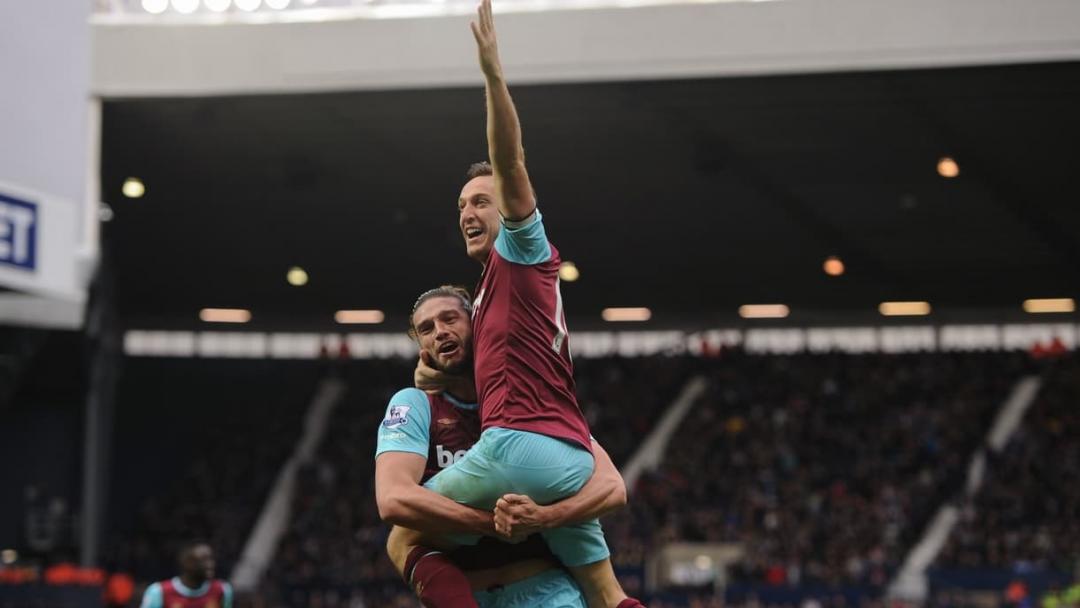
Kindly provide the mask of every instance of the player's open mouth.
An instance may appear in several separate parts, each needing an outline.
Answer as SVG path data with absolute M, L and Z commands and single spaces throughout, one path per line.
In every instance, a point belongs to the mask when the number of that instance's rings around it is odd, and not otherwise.
M 451 356 L 456 353 L 459 349 L 457 342 L 446 342 L 439 346 L 438 351 L 439 354 L 445 356 Z
M 467 228 L 465 231 L 466 239 L 470 241 L 475 239 L 479 237 L 483 234 L 483 230 L 477 226 L 473 228 Z

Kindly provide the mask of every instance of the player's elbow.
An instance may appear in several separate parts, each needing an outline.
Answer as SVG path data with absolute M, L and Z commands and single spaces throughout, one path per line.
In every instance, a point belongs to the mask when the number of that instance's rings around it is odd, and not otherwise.
M 628 502 L 628 492 L 624 481 L 620 475 L 613 480 L 610 498 L 611 504 L 613 509 L 620 509 L 626 506 Z
M 405 517 L 405 506 L 401 500 L 390 496 L 380 496 L 377 500 L 378 513 L 381 520 L 386 523 L 392 525 L 401 525 Z
M 607 492 L 607 507 L 611 510 L 621 509 L 626 506 L 628 499 L 628 491 L 624 480 L 617 470 L 613 469 L 604 476 Z

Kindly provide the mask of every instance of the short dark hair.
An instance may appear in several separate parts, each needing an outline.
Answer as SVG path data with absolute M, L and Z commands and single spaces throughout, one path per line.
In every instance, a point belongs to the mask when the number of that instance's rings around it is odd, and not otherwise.
M 466 172 L 466 179 L 467 181 L 480 176 L 492 176 L 494 173 L 492 165 L 486 161 L 479 161 L 471 164 Z
M 471 313 L 472 306 L 471 301 L 471 296 L 468 290 L 462 286 L 450 285 L 443 285 L 438 287 L 424 292 L 418 297 L 413 306 L 409 316 L 409 326 L 408 335 L 415 340 L 417 336 L 413 318 L 417 309 L 426 301 L 438 297 L 448 297 L 458 299 L 466 313 Z
M 484 176 L 494 176 L 494 171 L 492 165 L 486 161 L 482 161 L 471 164 L 466 172 L 466 181 L 468 182 L 477 177 Z M 535 188 L 532 189 L 533 198 L 536 199 L 536 195 Z
M 183 565 L 183 561 L 186 555 L 197 547 L 205 545 L 212 548 L 209 542 L 204 539 L 196 538 L 182 542 L 177 550 L 176 557 L 178 564 Z

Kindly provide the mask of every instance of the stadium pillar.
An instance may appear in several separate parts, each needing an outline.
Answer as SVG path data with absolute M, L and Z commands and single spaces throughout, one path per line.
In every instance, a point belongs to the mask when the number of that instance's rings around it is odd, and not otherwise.
M 85 417 L 80 562 L 84 567 L 98 566 L 104 528 L 115 390 L 120 353 L 120 333 L 116 320 L 113 284 L 112 267 L 105 242 L 103 243 L 101 261 L 91 286 L 85 326 L 89 375 Z

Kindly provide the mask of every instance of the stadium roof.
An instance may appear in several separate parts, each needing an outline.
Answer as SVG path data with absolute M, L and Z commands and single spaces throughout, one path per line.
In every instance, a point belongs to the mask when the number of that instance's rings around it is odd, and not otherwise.
M 1080 212 L 1076 192 L 1080 119 L 1080 63 L 1023 66 L 651 82 L 512 87 L 522 117 L 529 166 L 553 243 L 581 269 L 581 280 L 563 287 L 572 326 L 599 324 L 601 308 L 646 305 L 654 311 L 649 325 L 711 326 L 737 320 L 737 306 L 749 303 L 786 303 L 799 323 L 874 314 L 882 300 L 927 300 L 936 311 L 1017 312 L 1024 298 L 1080 296 Z M 107 229 L 122 319 L 131 327 L 194 327 L 202 307 L 251 308 L 254 327 L 334 329 L 333 314 L 338 309 L 382 309 L 393 328 L 419 292 L 445 281 L 472 285 L 480 269 L 463 255 L 455 202 L 468 163 L 486 156 L 482 92 L 474 88 L 196 99 L 121 100 L 104 105 L 102 195 L 115 214 Z M 146 182 L 145 197 L 125 199 L 120 186 L 131 175 Z M 286 271 L 295 264 L 307 270 L 311 281 L 300 289 L 286 284 Z M 961 174 L 952 180 L 939 176 L 936 163 L 945 156 L 956 158 Z M 841 256 L 847 273 L 834 279 L 821 270 L 829 255 Z

